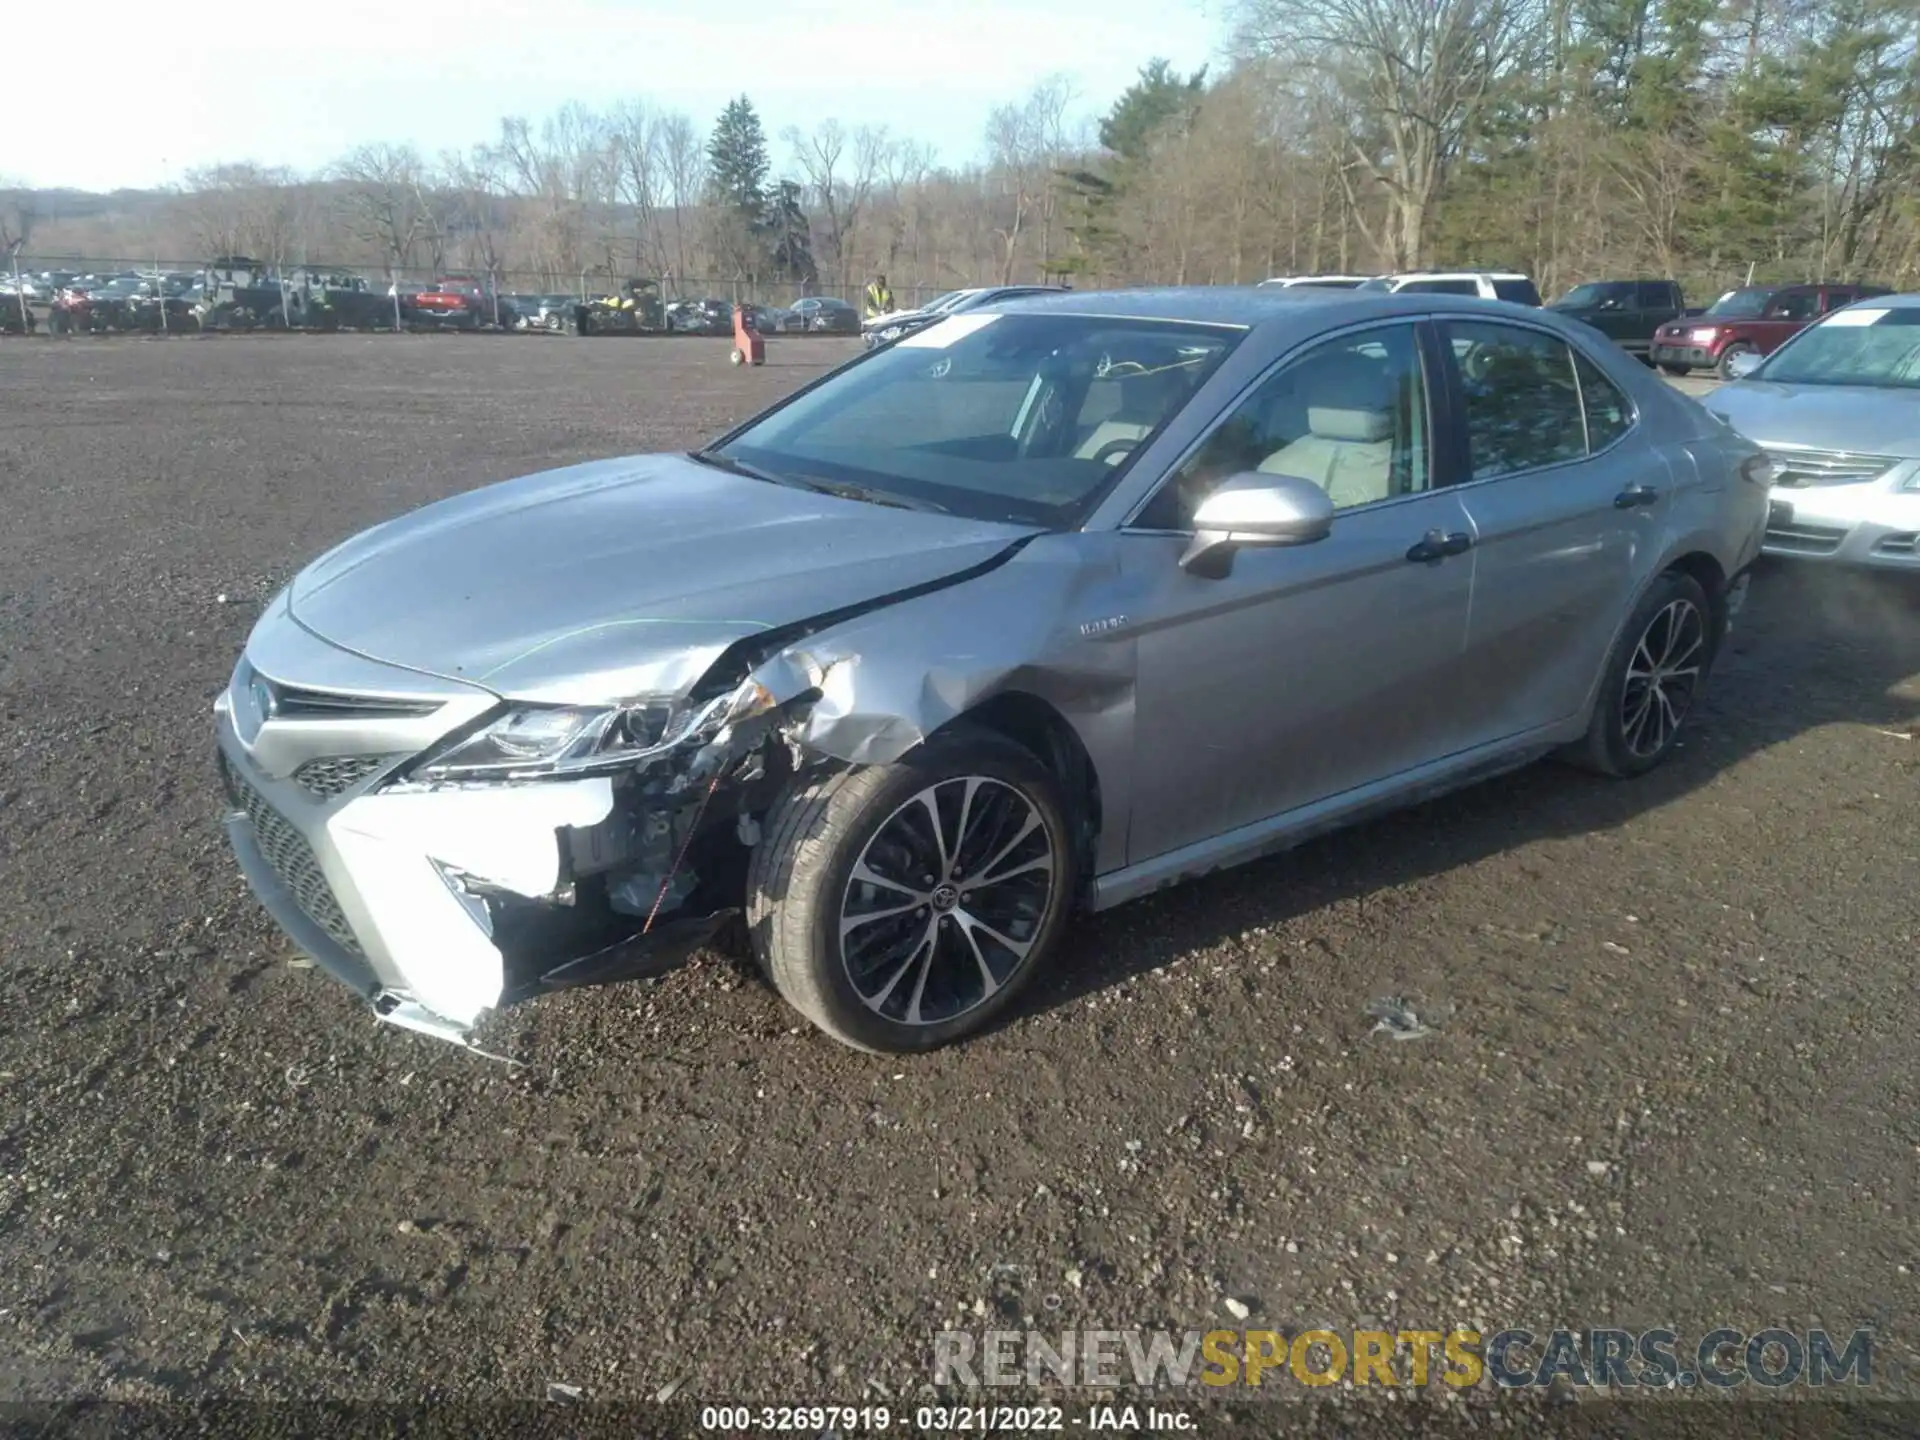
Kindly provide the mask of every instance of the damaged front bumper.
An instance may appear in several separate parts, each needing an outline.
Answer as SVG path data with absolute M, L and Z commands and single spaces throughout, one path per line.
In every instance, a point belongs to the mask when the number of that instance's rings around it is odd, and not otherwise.
M 364 761 L 300 758 L 318 746 L 350 740 L 342 729 L 318 741 L 323 722 L 264 720 L 248 702 L 260 678 L 245 658 L 215 708 L 219 767 L 229 805 L 225 832 L 246 880 L 279 927 L 326 972 L 358 994 L 383 1021 L 470 1047 L 488 1016 L 529 997 L 559 989 L 661 974 L 685 961 L 737 912 L 752 829 L 747 807 L 762 805 L 774 715 L 706 737 L 629 774 L 523 782 L 425 786 L 398 778 L 424 748 L 415 729 L 407 753 L 371 754 L 379 745 L 364 732 L 351 747 L 368 753 Z M 404 726 L 457 728 L 494 701 L 474 700 L 445 722 L 416 717 L 390 724 L 389 747 Z

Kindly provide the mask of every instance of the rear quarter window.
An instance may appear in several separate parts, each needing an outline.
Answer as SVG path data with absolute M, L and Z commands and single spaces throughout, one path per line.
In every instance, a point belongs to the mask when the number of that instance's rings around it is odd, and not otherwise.
M 1619 388 L 1589 359 L 1575 350 L 1573 356 L 1587 429 L 1588 453 L 1599 453 L 1627 433 L 1634 421 L 1631 403 Z

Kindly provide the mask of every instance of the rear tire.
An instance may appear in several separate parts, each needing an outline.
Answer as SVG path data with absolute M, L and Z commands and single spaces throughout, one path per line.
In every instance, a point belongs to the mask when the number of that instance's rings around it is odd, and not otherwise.
M 1606 662 L 1587 734 L 1568 757 L 1585 768 L 1613 777 L 1628 778 L 1647 773 L 1669 757 L 1689 716 L 1696 710 L 1718 650 L 1713 607 L 1701 583 L 1683 572 L 1669 571 L 1657 578 L 1630 617 Z
M 845 1045 L 875 1053 L 923 1053 L 978 1031 L 1006 1009 L 1050 961 L 1067 924 L 1079 877 L 1067 804 L 1059 782 L 1030 752 L 990 732 L 958 728 L 927 742 L 898 762 L 798 777 L 771 809 L 749 873 L 747 921 L 760 966 L 784 999 L 815 1025 Z

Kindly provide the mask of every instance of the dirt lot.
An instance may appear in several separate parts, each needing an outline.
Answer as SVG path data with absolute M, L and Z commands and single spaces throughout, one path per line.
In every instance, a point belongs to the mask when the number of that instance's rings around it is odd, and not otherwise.
M 907 1064 L 852 1055 L 803 1028 L 746 970 L 716 956 L 661 982 L 542 1000 L 506 1027 L 517 1071 L 377 1024 L 290 953 L 246 894 L 219 836 L 208 710 L 261 603 L 305 557 L 412 504 L 553 463 L 697 441 L 846 352 L 838 343 L 774 345 L 765 370 L 729 368 L 723 344 L 456 338 L 0 342 L 0 1084 L 0 1396 L 542 1396 L 553 1381 L 599 1396 L 902 1403 L 928 1377 L 934 1331 L 1035 1319 L 1043 1327 L 1582 1326 L 1878 1329 L 1877 1386 L 1913 1395 L 1915 1269 L 1920 1266 L 1920 1034 L 1914 1024 L 1920 589 L 1775 568 L 1764 574 L 1683 754 L 1650 780 L 1610 784 L 1550 766 L 1099 918 L 1017 1022 L 974 1045 Z M 1403 1044 L 1369 1032 L 1368 1001 L 1394 993 L 1436 1007 L 1435 1033 Z

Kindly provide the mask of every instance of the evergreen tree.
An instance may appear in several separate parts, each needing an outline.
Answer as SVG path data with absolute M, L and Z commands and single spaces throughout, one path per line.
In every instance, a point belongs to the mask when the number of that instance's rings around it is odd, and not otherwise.
M 1082 253 L 1055 262 L 1055 269 L 1064 276 L 1097 273 L 1108 266 L 1125 269 L 1125 241 L 1113 215 L 1133 191 L 1146 182 L 1146 172 L 1159 141 L 1173 131 L 1191 124 L 1205 93 L 1206 66 L 1185 77 L 1173 70 L 1168 60 L 1156 57 L 1140 68 L 1136 82 L 1120 95 L 1098 126 L 1099 141 L 1109 155 L 1092 167 L 1083 166 L 1065 170 L 1067 223 Z
M 750 100 L 744 94 L 731 101 L 722 112 L 708 144 L 708 158 L 715 200 L 733 209 L 740 218 L 756 224 L 763 220 L 768 207 L 767 182 L 770 169 L 767 144 L 762 124 Z
M 743 94 L 727 104 L 708 142 L 710 209 L 708 225 L 710 244 L 715 255 L 732 270 L 734 280 L 750 279 L 767 269 L 771 253 L 767 183 L 770 167 L 764 130 L 750 100 Z

